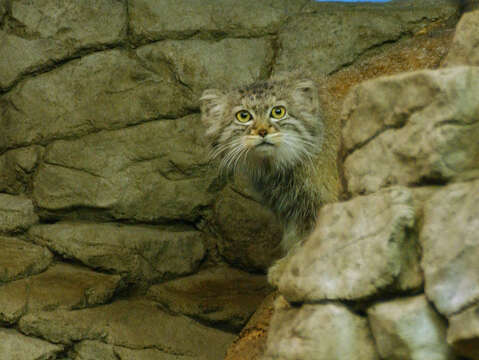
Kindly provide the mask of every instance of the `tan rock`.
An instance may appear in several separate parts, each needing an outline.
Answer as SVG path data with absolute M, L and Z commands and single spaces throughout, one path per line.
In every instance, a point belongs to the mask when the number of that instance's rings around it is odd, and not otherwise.
M 479 359 L 479 306 L 475 305 L 460 313 L 449 318 L 449 326 L 447 336 L 448 341 L 455 349 L 457 353 L 471 359 Z
M 27 310 L 28 286 L 28 280 L 19 280 L 0 285 L 0 323 L 11 325 L 17 322 L 23 314 L 25 314 Z
M 306 360 L 360 360 L 379 359 L 369 329 L 367 320 L 353 313 L 344 306 L 336 304 L 314 305 L 303 305 L 299 308 L 295 308 L 277 304 L 270 326 L 267 343 L 267 348 L 264 360 L 293 360 L 297 359 Z M 277 302 L 281 302 L 281 297 Z
M 479 246 L 479 239 L 476 232 L 479 227 L 479 181 L 452 184 L 436 192 L 426 203 L 424 211 L 424 223 L 420 236 L 423 251 L 422 266 L 425 276 L 425 290 L 428 297 L 442 314 L 449 316 L 462 310 L 468 306 L 479 301 L 479 270 L 478 266 Z
M 25 336 L 12 329 L 4 329 L 0 328 L 0 353 L 0 358 L 5 359 L 38 360 L 54 360 L 59 353 L 63 351 L 63 346 L 51 344 L 45 341 Z
M 31 244 L 17 238 L 11 237 L 0 237 L 0 247 L 2 250 L 0 253 L 0 284 L 3 282 L 8 282 L 29 276 L 43 271 L 51 264 L 53 256 L 48 249 L 37 245 Z
M 479 175 L 478 159 L 479 153 L 479 122 L 476 121 L 479 113 L 479 105 L 475 99 L 479 93 L 479 69 L 472 67 L 459 67 L 432 71 L 421 71 L 364 82 L 353 90 L 345 101 L 344 112 L 345 125 L 343 130 L 344 142 L 347 151 L 352 152 L 346 159 L 344 167 L 349 191 L 354 194 L 375 192 L 380 188 L 392 184 L 410 185 L 425 181 L 443 182 L 451 179 L 475 177 Z
M 419 254 L 416 236 L 411 230 L 415 222 L 415 213 L 412 195 L 407 188 L 393 187 L 368 196 L 360 196 L 346 202 L 327 205 L 321 209 L 316 229 L 300 249 L 283 260 L 283 270 L 275 280 L 282 295 L 291 302 L 309 302 L 330 299 L 339 299 L 356 300 L 378 295 L 382 292 L 404 291 L 419 288 L 422 284 L 422 276 L 419 264 Z
M 457 25 L 453 42 L 450 50 L 444 62 L 444 66 L 470 65 L 479 66 L 479 12 L 477 9 L 476 11 L 465 13 Z
M 447 360 L 456 358 L 452 349 L 448 345 L 446 341 L 447 322 L 437 314 L 433 307 L 428 303 L 424 295 L 393 300 L 376 304 L 368 309 L 368 317 L 372 332 L 381 358 L 391 360 Z
M 31 226 L 38 221 L 38 217 L 35 213 L 33 204 L 31 200 L 25 197 L 4 194 L 0 194 L 0 232 L 6 233 L 11 232 L 17 232 L 28 229 Z
M 128 282 L 138 283 L 165 279 L 194 272 L 205 255 L 205 247 L 203 241 L 203 235 L 197 231 L 181 229 L 157 229 L 152 227 L 114 224 L 82 223 L 67 222 L 50 225 L 41 225 L 33 227 L 28 234 L 36 243 L 48 246 L 55 252 L 67 258 L 78 260 L 90 267 L 124 276 Z
M 79 343 L 74 346 L 73 354 L 75 355 L 74 359 L 77 360 L 118 360 L 114 352 L 114 348 L 112 345 L 101 343 L 103 342 L 86 340 Z
M 24 193 L 31 190 L 30 185 L 31 179 L 35 169 L 38 165 L 43 153 L 43 147 L 39 146 L 30 146 L 32 147 L 21 148 L 9 151 L 0 156 L 0 191 L 12 194 L 17 194 Z
M 249 274 L 236 269 L 220 266 L 220 267 L 204 270 L 194 275 L 155 285 L 149 289 L 147 297 L 162 304 L 172 311 L 213 323 L 225 325 L 237 330 L 241 329 L 272 289 L 268 284 L 265 276 Z

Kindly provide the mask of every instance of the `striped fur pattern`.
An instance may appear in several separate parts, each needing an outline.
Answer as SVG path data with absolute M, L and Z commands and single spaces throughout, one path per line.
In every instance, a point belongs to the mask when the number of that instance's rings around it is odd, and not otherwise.
M 321 152 L 324 137 L 323 122 L 318 99 L 318 90 L 314 82 L 303 78 L 279 77 L 226 91 L 218 90 L 205 90 L 201 98 L 202 121 L 207 125 L 207 133 L 212 145 L 212 158 L 220 158 L 220 168 L 224 173 L 233 174 L 239 171 L 248 175 L 254 187 L 264 202 L 277 216 L 286 231 L 281 247 L 286 252 L 303 236 L 312 229 L 322 201 L 321 185 L 317 181 L 320 177 L 317 159 Z M 248 121 L 237 117 L 241 111 L 247 111 L 250 117 L 244 116 Z M 285 109 L 283 117 L 276 118 L 272 112 L 282 113 L 277 107 Z

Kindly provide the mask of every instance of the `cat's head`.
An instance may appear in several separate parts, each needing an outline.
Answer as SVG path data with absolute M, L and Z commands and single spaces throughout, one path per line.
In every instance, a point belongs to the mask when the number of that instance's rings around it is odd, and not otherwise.
M 323 137 L 323 124 L 320 111 L 318 96 L 318 90 L 314 82 L 308 79 L 273 78 L 273 79 L 226 91 L 212 89 L 204 91 L 201 100 L 202 120 L 207 127 L 206 135 L 210 138 L 213 149 L 213 157 L 221 157 L 221 167 L 226 170 L 234 170 L 243 166 L 259 166 L 266 163 L 279 168 L 286 168 L 295 166 L 298 162 L 311 160 L 313 156 L 320 151 Z

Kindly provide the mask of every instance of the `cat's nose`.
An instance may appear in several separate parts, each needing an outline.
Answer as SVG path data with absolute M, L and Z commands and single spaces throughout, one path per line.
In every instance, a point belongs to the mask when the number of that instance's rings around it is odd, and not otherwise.
M 264 137 L 268 134 L 268 131 L 266 129 L 262 128 L 263 129 L 258 130 L 258 134 L 259 136 Z

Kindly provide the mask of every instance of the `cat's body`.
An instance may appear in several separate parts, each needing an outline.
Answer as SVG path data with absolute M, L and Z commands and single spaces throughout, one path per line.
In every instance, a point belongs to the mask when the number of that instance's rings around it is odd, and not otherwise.
M 320 207 L 323 203 L 336 200 L 338 193 L 336 183 L 326 181 L 321 166 L 324 161 L 325 129 L 318 96 L 318 89 L 313 81 L 302 78 L 284 76 L 228 91 L 206 90 L 201 98 L 202 120 L 208 126 L 207 134 L 210 138 L 213 146 L 213 155 L 221 158 L 220 168 L 229 172 L 240 171 L 248 176 L 254 188 L 262 198 L 263 203 L 275 213 L 284 228 L 284 235 L 281 244 L 284 253 L 288 252 L 295 244 L 309 233 L 314 225 Z

